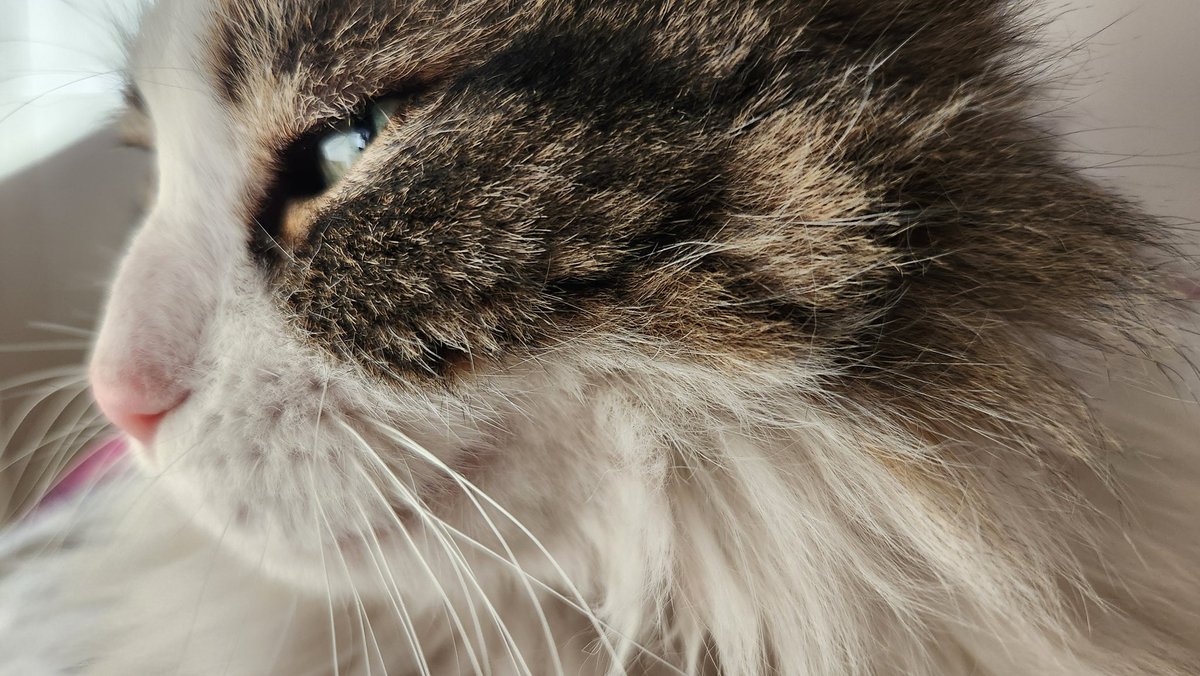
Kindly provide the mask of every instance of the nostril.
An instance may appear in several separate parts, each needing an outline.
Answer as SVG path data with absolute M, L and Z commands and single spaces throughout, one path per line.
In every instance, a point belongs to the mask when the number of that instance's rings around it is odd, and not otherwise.
M 168 411 L 163 411 L 151 414 L 144 414 L 105 410 L 105 414 L 116 425 L 132 437 L 145 445 L 149 444 L 153 439 L 162 420 L 167 415 Z
M 112 423 L 145 446 L 152 441 L 163 419 L 187 398 L 187 393 L 177 394 L 160 391 L 156 392 L 148 392 L 135 388 L 109 385 L 93 377 L 92 386 L 93 395 L 102 412 Z

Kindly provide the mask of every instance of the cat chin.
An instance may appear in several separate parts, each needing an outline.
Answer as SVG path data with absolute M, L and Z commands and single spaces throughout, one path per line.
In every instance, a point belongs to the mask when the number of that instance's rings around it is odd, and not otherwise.
M 231 547 L 230 551 L 246 565 L 259 566 L 265 575 L 304 594 L 341 601 L 385 601 L 390 598 L 402 598 L 406 606 L 421 610 L 426 606 L 423 591 L 428 586 L 427 575 L 421 570 L 415 557 L 385 535 L 377 545 L 346 536 L 335 544 L 325 544 L 316 549 L 299 550 L 286 545 L 274 548 L 265 555 L 261 547 L 254 552 L 253 539 L 244 546 Z
M 199 528 L 214 545 L 254 571 L 303 593 L 343 600 L 403 598 L 406 605 L 419 607 L 429 588 L 462 586 L 455 576 L 467 565 L 476 578 L 502 547 L 488 539 L 488 527 L 471 516 L 478 512 L 460 509 L 463 493 L 447 481 L 408 476 L 410 497 L 421 501 L 421 508 L 384 495 L 388 486 L 397 487 L 396 476 L 375 482 L 365 474 L 345 471 L 355 460 L 340 454 L 337 446 L 272 469 L 270 482 L 262 474 L 250 477 L 263 463 L 234 455 L 214 464 L 215 452 L 209 452 L 195 439 L 189 444 L 158 444 L 137 453 L 143 473 L 158 485 L 185 521 Z M 447 452 L 447 467 L 459 471 L 479 470 L 482 451 Z M 486 540 L 491 556 L 473 550 Z
M 407 599 L 420 597 L 420 586 L 412 582 L 425 575 L 410 543 L 418 542 L 420 528 L 406 522 L 403 534 L 398 527 L 358 530 L 352 526 L 324 521 L 319 504 L 300 506 L 290 517 L 275 515 L 249 519 L 243 507 L 231 511 L 202 496 L 209 491 L 176 475 L 165 482 L 166 499 L 173 504 L 185 521 L 197 527 L 213 545 L 252 571 L 300 592 L 340 600 L 350 600 L 357 597 L 382 599 L 397 593 Z M 308 532 L 283 528 L 282 523 L 298 524 L 305 521 L 312 522 Z

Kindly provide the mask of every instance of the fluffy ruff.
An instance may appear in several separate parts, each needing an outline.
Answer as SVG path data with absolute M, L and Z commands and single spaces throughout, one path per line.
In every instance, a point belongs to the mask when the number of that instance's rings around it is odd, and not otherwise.
M 638 414 L 637 393 L 622 387 L 597 402 L 617 469 L 586 503 L 604 506 L 582 519 L 575 541 L 556 556 L 592 606 L 586 613 L 557 576 L 531 561 L 535 575 L 479 573 L 478 596 L 466 595 L 407 617 L 387 598 L 329 598 L 281 585 L 222 549 L 219 539 L 195 530 L 155 482 L 134 471 L 80 499 L 36 516 L 4 537 L 3 674 L 195 674 L 522 673 L 749 674 L 1195 674 L 1198 656 L 1195 504 L 1197 407 L 1174 396 L 1197 382 L 1168 380 L 1142 360 L 1124 359 L 1113 373 L 1086 378 L 1094 407 L 1129 450 L 1106 461 L 1111 484 L 1065 470 L 1051 475 L 1036 456 L 1011 455 L 972 472 L 975 487 L 986 481 L 987 494 L 967 490 L 944 463 L 930 459 L 924 472 L 897 471 L 910 463 L 877 451 L 882 446 L 932 458 L 932 452 L 894 429 L 890 438 L 818 417 L 783 428 L 726 420 L 719 435 L 670 434 L 670 421 Z M 559 641 L 549 649 L 534 598 Z M 448 610 L 464 620 L 459 635 Z

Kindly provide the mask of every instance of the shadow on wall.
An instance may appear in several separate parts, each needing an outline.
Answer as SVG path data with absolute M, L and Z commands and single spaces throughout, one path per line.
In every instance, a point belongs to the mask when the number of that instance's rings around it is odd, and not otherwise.
M 90 397 L 83 382 L 86 352 L 105 288 L 125 240 L 136 224 L 150 179 L 149 154 L 119 146 L 114 132 L 106 129 L 87 137 L 63 151 L 0 182 L 0 384 L 6 388 L 0 394 L 0 514 L 0 523 L 22 500 L 33 484 L 53 478 L 56 453 L 44 453 L 49 466 L 38 458 L 23 460 L 44 439 L 44 450 L 84 440 L 68 433 L 73 422 L 88 423 Z M 28 411 L 31 400 L 56 386 L 64 389 Z M 56 418 L 61 418 L 51 433 L 44 431 Z M 50 378 L 28 382 L 42 371 Z

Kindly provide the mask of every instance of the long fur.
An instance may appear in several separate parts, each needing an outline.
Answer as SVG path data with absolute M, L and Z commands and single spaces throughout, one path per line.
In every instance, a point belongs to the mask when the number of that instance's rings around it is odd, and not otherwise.
M 158 153 L 157 201 L 122 262 L 92 366 L 96 382 L 116 383 L 136 370 L 164 401 L 182 401 L 120 479 L 9 533 L 1 604 L 21 633 L 0 634 L 4 668 L 87 674 L 725 674 L 1048 674 L 1109 676 L 1200 673 L 1200 582 L 1197 578 L 1197 383 L 1174 325 L 1183 323 L 1163 278 L 1178 261 L 1165 227 L 1068 166 L 1034 114 L 1037 91 L 1021 47 L 1032 22 L 1012 3 L 981 0 L 677 3 L 312 3 L 229 1 L 155 6 L 131 59 Z M 287 191 L 306 139 L 374 98 L 405 94 L 408 108 L 343 181 L 317 197 Z

